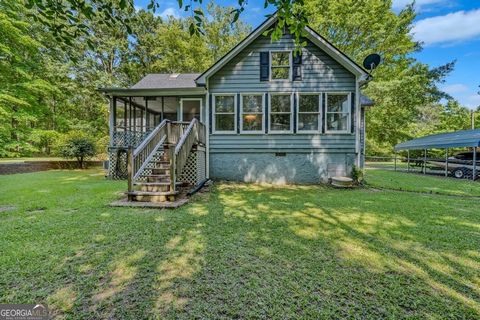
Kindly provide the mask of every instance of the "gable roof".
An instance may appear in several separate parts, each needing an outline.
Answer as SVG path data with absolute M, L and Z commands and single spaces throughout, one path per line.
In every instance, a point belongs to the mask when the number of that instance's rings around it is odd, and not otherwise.
M 137 83 L 130 88 L 133 89 L 149 89 L 168 88 L 172 89 L 187 88 L 193 88 L 197 87 L 195 80 L 200 74 L 198 73 L 164 74 L 148 74 Z
M 238 45 L 233 48 L 219 60 L 199 76 L 196 80 L 197 84 L 201 85 L 205 85 L 208 78 L 218 71 L 239 53 L 256 39 L 264 32 L 276 22 L 278 18 L 276 14 L 274 14 L 266 20 L 243 40 Z M 346 55 L 308 26 L 304 28 L 307 33 L 307 38 L 324 51 L 335 60 L 356 76 L 366 76 L 369 74 L 365 70 Z

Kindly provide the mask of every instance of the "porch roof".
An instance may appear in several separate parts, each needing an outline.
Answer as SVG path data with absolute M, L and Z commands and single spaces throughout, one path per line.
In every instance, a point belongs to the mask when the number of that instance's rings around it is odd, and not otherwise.
M 139 89 L 129 88 L 98 88 L 99 91 L 112 96 L 141 96 L 139 97 L 146 96 L 194 96 L 203 95 L 207 92 L 204 87 L 196 87 L 192 88 L 143 88 Z
M 161 73 L 156 73 L 152 74 L 148 74 L 144 77 L 137 83 L 130 88 L 133 89 L 168 89 L 191 88 L 196 88 L 197 86 L 195 79 L 201 74 L 197 73 L 175 73 L 171 74 Z

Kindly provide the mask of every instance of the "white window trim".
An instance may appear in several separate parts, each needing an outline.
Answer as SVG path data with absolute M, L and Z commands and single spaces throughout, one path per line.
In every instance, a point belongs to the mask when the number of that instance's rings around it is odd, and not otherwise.
M 218 93 L 212 95 L 212 133 L 215 134 L 237 134 L 237 98 L 235 93 Z M 217 111 L 216 113 L 215 106 L 216 106 L 215 101 L 217 96 L 233 96 L 234 98 L 234 130 L 232 131 L 216 130 L 216 119 Z M 233 114 L 230 112 L 220 112 L 222 113 L 217 113 L 219 114 Z
M 183 121 L 183 102 L 186 101 L 200 101 L 200 122 L 204 123 L 203 114 L 203 103 L 202 98 L 181 98 L 180 101 L 180 120 L 178 121 Z
M 265 131 L 265 94 L 262 92 L 250 92 L 248 93 L 241 93 L 240 98 L 240 133 L 249 134 L 263 134 Z M 261 113 L 257 112 L 256 113 L 250 112 L 245 113 L 248 114 L 261 114 L 262 116 L 262 129 L 260 130 L 243 130 L 243 113 L 244 115 L 243 106 L 243 96 L 248 96 L 250 95 L 261 96 L 262 98 L 262 109 Z
M 290 92 L 270 92 L 269 94 L 268 127 L 268 133 L 275 134 L 286 134 L 293 133 L 293 115 L 294 93 Z M 271 117 L 272 113 L 275 114 L 287 114 L 287 112 L 272 112 L 271 104 L 272 98 L 272 96 L 277 96 L 280 95 L 290 95 L 290 130 L 281 131 L 277 130 L 272 130 L 271 127 Z
M 322 119 L 322 92 L 297 92 L 296 95 L 297 102 L 296 115 L 296 122 L 297 134 L 302 134 L 321 133 Z M 317 130 L 299 130 L 299 115 L 302 114 L 316 114 L 314 113 L 318 113 L 318 126 Z M 300 95 L 310 95 L 317 96 L 318 98 L 318 112 L 300 112 Z
M 292 55 L 292 51 L 290 50 L 270 50 L 269 53 L 269 80 L 272 81 L 292 81 L 292 66 L 293 62 Z M 272 53 L 277 53 L 279 52 L 288 52 L 289 54 L 289 75 L 288 79 L 272 79 Z
M 351 116 L 352 118 L 351 109 L 351 92 L 326 92 L 325 95 L 325 120 L 324 124 L 325 128 L 325 133 L 334 134 L 351 134 Z M 328 130 L 328 125 L 327 127 L 328 119 L 328 114 L 331 113 L 344 113 L 342 112 L 328 112 L 328 97 L 329 93 L 331 95 L 347 95 L 348 107 L 349 105 L 348 111 L 347 126 L 347 130 Z

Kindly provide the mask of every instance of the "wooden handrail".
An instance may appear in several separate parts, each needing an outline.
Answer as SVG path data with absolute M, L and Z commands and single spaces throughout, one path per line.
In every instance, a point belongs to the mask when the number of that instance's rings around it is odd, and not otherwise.
M 177 177 L 181 174 L 186 163 L 191 150 L 194 144 L 205 144 L 205 128 L 203 124 L 198 121 L 195 117 L 188 125 L 175 148 L 175 168 L 170 168 L 174 169 Z
M 131 146 L 128 151 L 127 167 L 128 171 L 128 192 L 133 191 L 133 186 L 135 181 L 141 174 L 156 153 L 160 147 L 165 147 L 165 152 L 169 155 L 170 163 L 170 176 L 171 190 L 175 192 L 175 184 L 178 177 L 181 173 L 186 163 L 191 150 L 194 144 L 205 144 L 206 138 L 205 126 L 195 118 L 190 122 L 175 122 L 168 120 L 164 120 L 141 142 L 139 146 L 134 149 Z
M 155 154 L 158 149 L 163 145 L 167 138 L 167 128 L 168 120 L 164 120 L 156 127 L 138 147 L 133 150 L 130 148 L 129 150 L 127 163 L 128 175 L 128 190 L 129 192 L 133 191 L 133 183 L 139 176 L 148 163 L 152 158 Z

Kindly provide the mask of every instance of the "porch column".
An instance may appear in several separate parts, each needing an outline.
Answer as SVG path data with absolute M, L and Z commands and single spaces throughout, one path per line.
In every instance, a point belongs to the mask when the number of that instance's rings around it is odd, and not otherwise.
M 144 118 L 145 116 L 145 132 L 147 132 L 148 131 L 149 123 L 148 105 L 148 101 L 147 97 L 144 97 L 145 103 L 145 113 Z
M 143 109 L 139 107 L 140 111 L 140 127 L 139 132 L 143 132 L 144 126 L 144 111 Z
M 109 128 L 110 144 L 112 145 L 113 140 L 113 136 L 116 129 L 115 130 L 116 118 L 116 97 L 112 96 L 110 98 L 109 123 Z
M 164 96 L 162 96 L 161 99 L 161 116 L 160 121 L 161 123 L 164 119 Z

